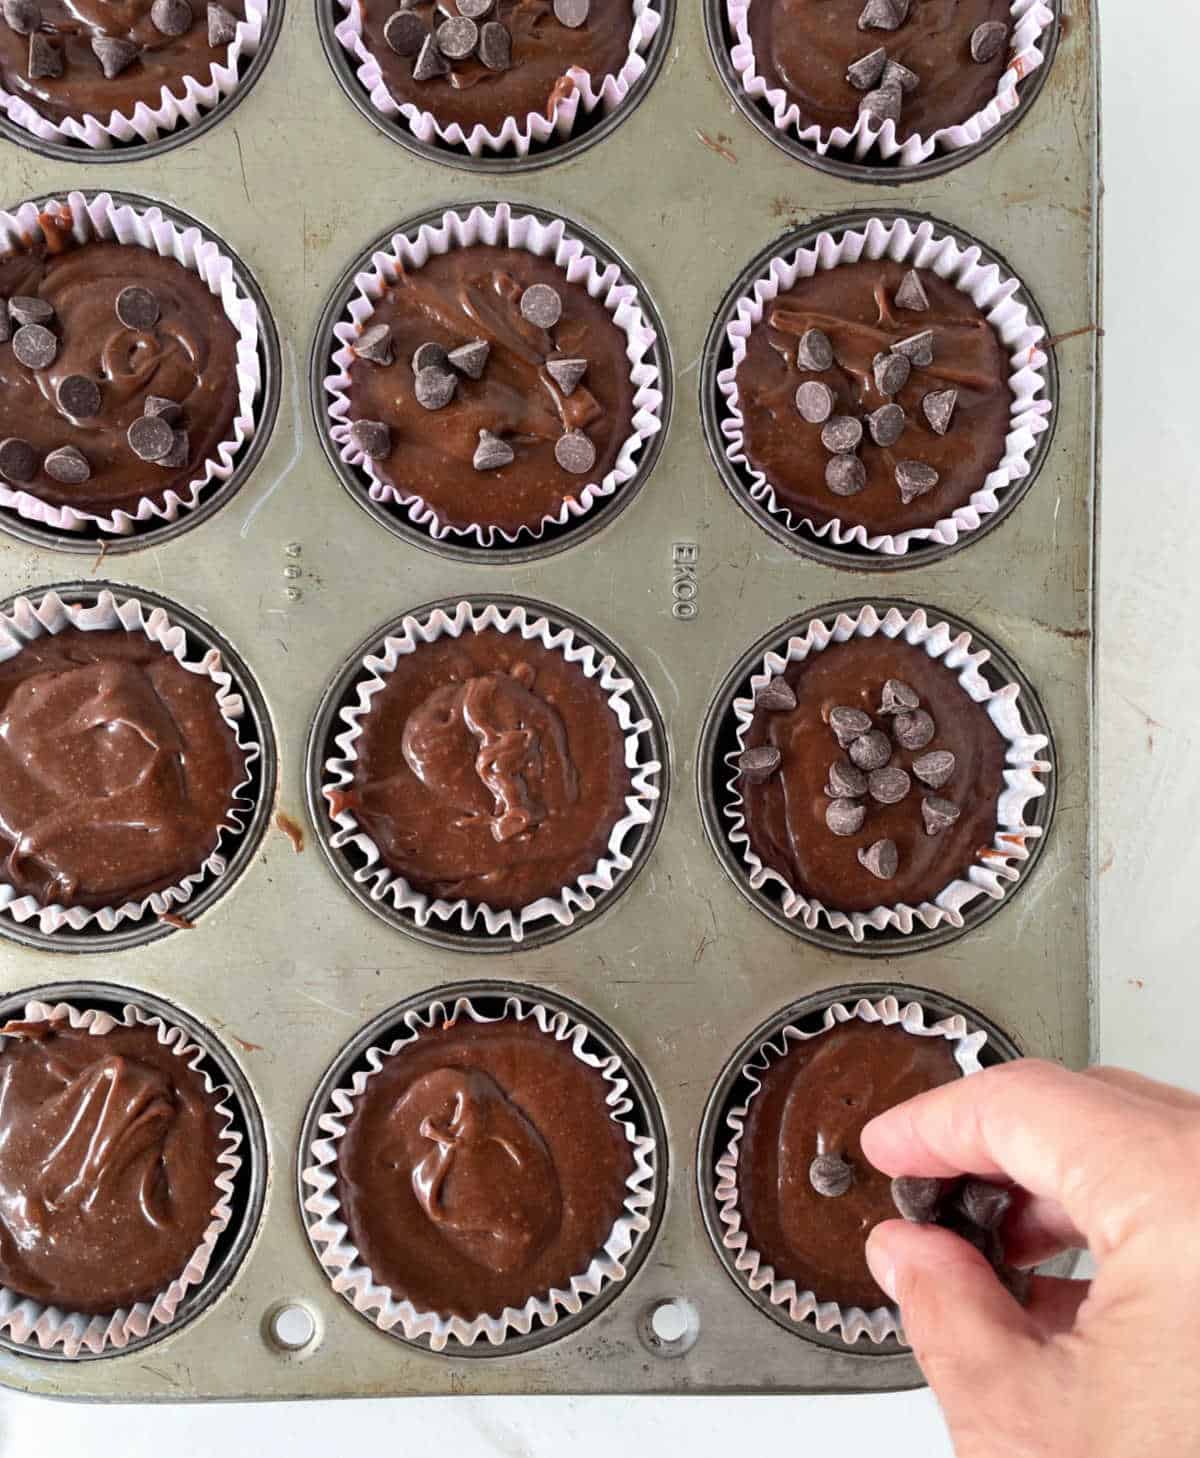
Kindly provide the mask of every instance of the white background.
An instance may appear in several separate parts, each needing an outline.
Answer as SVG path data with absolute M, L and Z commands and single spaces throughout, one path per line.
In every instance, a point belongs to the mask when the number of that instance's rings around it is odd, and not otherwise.
M 1200 1032 L 1187 1010 L 1193 986 L 1200 901 L 1200 756 L 1190 713 L 1200 708 L 1200 656 L 1191 650 L 1200 586 L 1200 497 L 1194 497 L 1200 448 L 1200 208 L 1195 194 L 1197 14 L 1193 0 L 1109 0 L 1103 15 L 1106 325 L 1104 466 L 1101 546 L 1100 1031 L 1103 1058 L 1200 1088 Z M 947 1458 L 951 1451 L 930 1395 L 795 1399 L 462 1399 L 156 1408 L 107 1408 L 40 1401 L 0 1391 L 0 1458 L 71 1454 L 79 1458 L 148 1458 L 172 1451 L 193 1458 L 264 1458 L 437 1449 L 458 1458 L 534 1458 L 569 1451 L 573 1458 L 689 1452 L 700 1458 L 728 1448 L 818 1448 L 824 1438 L 849 1454 L 883 1450 L 892 1458 Z

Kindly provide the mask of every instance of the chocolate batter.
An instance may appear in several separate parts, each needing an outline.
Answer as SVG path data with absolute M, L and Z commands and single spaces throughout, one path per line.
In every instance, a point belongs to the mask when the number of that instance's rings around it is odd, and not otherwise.
M 384 24 L 399 7 L 396 0 L 360 0 L 364 44 L 378 62 L 385 81 L 398 104 L 409 103 L 433 114 L 444 127 L 457 122 L 468 134 L 477 124 L 497 133 L 509 115 L 523 125 L 529 113 L 543 113 L 551 118 L 559 101 L 572 93 L 573 83 L 563 78 L 570 67 L 588 71 L 597 91 L 603 78 L 618 73 L 628 58 L 633 26 L 632 0 L 592 0 L 586 22 L 576 29 L 560 24 L 549 0 L 498 0 L 485 21 L 499 21 L 510 31 L 512 63 L 506 70 L 490 70 L 475 55 L 451 63 L 450 73 L 422 81 L 413 80 L 414 57 L 397 55 L 384 40 Z M 412 7 L 430 29 L 440 23 L 441 13 L 458 14 L 456 0 L 446 0 L 436 8 L 432 0 L 418 0 Z
M 1004 455 L 1012 404 L 1009 361 L 1001 342 L 968 295 L 930 271 L 918 271 L 931 307 L 926 311 L 903 309 L 894 300 L 909 266 L 886 260 L 845 264 L 800 281 L 771 304 L 747 340 L 747 352 L 737 371 L 738 396 L 744 419 L 745 457 L 766 477 L 783 503 L 819 525 L 834 519 L 863 526 L 874 535 L 930 526 L 969 501 Z M 860 419 L 893 400 L 905 410 L 906 425 L 897 443 L 886 448 L 875 445 L 867 432 L 857 452 L 866 469 L 866 488 L 852 496 L 833 495 L 824 476 L 831 454 L 821 442 L 822 425 L 805 422 L 794 403 L 797 387 L 806 380 L 823 381 L 835 395 L 833 414 Z M 874 356 L 927 329 L 933 336 L 933 364 L 913 367 L 906 384 L 894 398 L 879 393 L 872 371 Z M 936 468 L 940 478 L 936 487 L 904 505 L 895 476 L 896 462 L 913 460 Z M 811 327 L 821 330 L 834 346 L 834 365 L 820 373 L 796 367 L 796 344 Z M 934 432 L 921 407 L 925 395 L 955 388 L 959 395 L 947 434 Z
M 208 676 L 190 671 L 140 633 L 119 630 L 89 631 L 68 628 L 56 635 L 40 637 L 0 667 L 0 879 L 42 903 L 97 908 L 142 898 L 196 872 L 214 849 L 236 787 L 245 778 L 244 757 L 218 707 L 215 688 Z
M 221 1121 L 200 1075 L 158 1041 L 154 1028 L 120 1026 L 101 1036 L 70 1028 L 66 1023 L 8 1024 L 0 1057 L 0 1284 L 19 1295 L 83 1314 L 102 1314 L 153 1298 L 179 1276 L 202 1241 L 216 1203 Z
M 139 246 L 96 241 L 78 245 L 54 231 L 52 248 L 40 241 L 27 251 L 0 258 L 0 297 L 37 296 L 53 306 L 57 356 L 48 368 L 30 369 L 17 360 L 11 339 L 0 344 L 0 439 L 16 436 L 32 444 L 39 467 L 30 482 L 4 482 L 53 504 L 106 515 L 119 507 L 132 512 L 143 496 L 160 502 L 169 488 L 183 489 L 222 442 L 231 438 L 238 400 L 236 331 L 200 276 L 178 263 Z M 163 397 L 183 407 L 179 427 L 187 433 L 188 449 L 182 465 L 166 466 L 142 460 L 130 446 L 126 431 L 143 413 L 149 397 Z M 58 403 L 58 386 L 75 374 L 90 377 L 100 388 L 101 402 L 98 416 L 75 420 Z M 151 291 L 160 308 L 158 322 L 146 329 L 129 328 L 116 316 L 116 297 L 131 284 Z M 63 446 L 77 447 L 90 465 L 90 478 L 77 485 L 60 483 L 45 471 L 44 455 Z
M 800 893 L 843 912 L 868 911 L 877 906 L 933 900 L 951 881 L 964 875 L 993 841 L 1006 752 L 1005 742 L 982 707 L 968 697 L 951 671 L 910 643 L 879 637 L 850 639 L 788 666 L 785 676 L 795 691 L 798 705 L 789 713 L 758 708 L 745 738 L 748 746 L 771 744 L 782 752 L 781 768 L 762 784 L 741 783 L 747 828 L 754 852 Z M 888 734 L 891 720 L 878 715 L 882 686 L 891 677 L 912 685 L 937 728 L 932 740 L 916 752 L 893 743 L 890 764 L 911 773 L 913 761 L 934 750 L 949 750 L 957 760 L 950 780 L 935 791 L 923 786 L 914 774 L 910 791 L 894 805 L 863 797 L 867 815 L 861 831 L 848 837 L 832 834 L 824 818 L 831 798 L 824 793 L 831 763 L 847 758 L 826 720 L 831 709 L 842 705 L 874 715 L 875 727 Z M 893 840 L 899 850 L 899 870 L 891 880 L 880 880 L 858 862 L 857 852 L 883 839 Z M 922 798 L 933 794 L 953 802 L 961 811 L 958 821 L 936 835 L 927 835 L 921 812 Z
M 739 1206 L 751 1245 L 775 1271 L 777 1281 L 791 1279 L 820 1299 L 869 1310 L 890 1304 L 865 1265 L 865 1239 L 871 1229 L 883 1220 L 897 1218 L 889 1177 L 873 1169 L 861 1151 L 860 1132 L 871 1119 L 909 1098 L 962 1076 L 948 1039 L 910 1034 L 901 1028 L 852 1019 L 810 1040 L 795 1044 L 762 1075 L 762 1088 L 749 1104 L 739 1162 Z M 816 1193 L 810 1181 L 809 1166 L 818 1153 L 841 1155 L 852 1167 L 853 1181 L 847 1193 L 833 1198 Z
M 974 29 L 986 22 L 1012 23 L 1010 0 L 911 0 L 906 21 L 896 31 L 858 28 L 865 0 L 752 0 L 747 17 L 757 71 L 772 88 L 783 88 L 800 109 L 802 125 L 853 130 L 864 93 L 845 79 L 850 64 L 881 46 L 891 58 L 918 76 L 917 88 L 904 95 L 898 138 L 903 140 L 915 134 L 925 137 L 942 128 L 962 123 L 993 101 L 1011 51 L 1006 44 L 992 60 L 981 64 L 972 59 L 970 43 Z
M 557 651 L 489 629 L 429 643 L 401 659 L 363 721 L 352 787 L 335 795 L 335 809 L 349 808 L 379 847 L 386 864 L 417 890 L 436 897 L 484 902 L 496 909 L 525 907 L 543 896 L 557 896 L 605 855 L 611 829 L 624 814 L 632 780 L 624 764 L 623 735 L 603 691 Z
M 207 21 L 207 0 L 187 0 L 194 15 L 193 25 L 181 35 L 164 35 L 151 20 L 151 0 L 38 0 L 41 17 L 39 32 L 59 48 L 64 63 L 61 76 L 29 78 L 29 38 L 0 21 L 0 85 L 52 122 L 90 114 L 105 122 L 114 111 L 130 116 L 139 103 L 157 109 L 163 87 L 180 96 L 186 76 L 208 83 L 213 65 L 227 64 L 229 42 L 210 48 Z M 128 41 L 140 48 L 137 57 L 112 79 L 107 78 L 92 47 L 93 38 L 106 36 Z M 220 0 L 238 21 L 245 18 L 242 0 Z
M 462 528 L 485 523 L 513 532 L 522 525 L 533 528 L 611 470 L 632 430 L 634 387 L 630 379 L 626 337 L 603 306 L 581 286 L 571 285 L 556 264 L 521 250 L 474 245 L 431 258 L 423 267 L 404 276 L 379 302 L 369 322 L 391 326 L 395 362 L 385 367 L 357 358 L 350 368 L 349 398 L 352 418 L 381 420 L 391 428 L 391 454 L 375 463 L 379 474 L 403 492 L 419 494 L 445 523 Z M 416 401 L 412 356 L 427 341 L 452 350 L 481 337 L 491 346 L 480 380 L 458 376 L 456 394 L 446 407 L 431 412 Z M 553 287 L 562 300 L 562 318 L 545 331 L 522 317 L 518 302 L 523 291 L 538 283 Z M 596 448 L 596 464 L 584 475 L 570 474 L 555 461 L 555 444 L 566 431 L 583 430 Z M 482 429 L 502 438 L 515 452 L 515 462 L 497 471 L 479 471 L 472 465 Z M 569 396 L 564 395 L 546 371 L 544 361 L 557 355 L 587 359 L 587 373 Z
M 376 1280 L 421 1310 L 469 1318 L 517 1307 L 582 1273 L 608 1238 L 620 1214 L 634 1162 L 628 1141 L 606 1106 L 607 1085 L 599 1073 L 583 1064 L 567 1045 L 541 1033 L 534 1023 L 509 1019 L 492 1023 L 459 1022 L 427 1031 L 386 1063 L 357 1101 L 339 1150 L 337 1194 L 353 1241 Z

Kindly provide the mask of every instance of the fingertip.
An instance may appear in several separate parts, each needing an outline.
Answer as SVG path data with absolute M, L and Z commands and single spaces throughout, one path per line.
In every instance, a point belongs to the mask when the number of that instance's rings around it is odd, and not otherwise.
M 903 1222 L 889 1220 L 875 1226 L 868 1234 L 865 1253 L 868 1266 L 873 1278 L 891 1301 L 896 1302 L 896 1270 L 891 1231 L 898 1225 L 902 1226 Z

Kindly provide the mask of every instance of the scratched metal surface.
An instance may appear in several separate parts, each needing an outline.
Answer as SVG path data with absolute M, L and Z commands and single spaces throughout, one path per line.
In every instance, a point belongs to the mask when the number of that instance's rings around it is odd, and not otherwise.
M 1071 0 L 1054 69 L 1038 104 L 1009 137 L 964 169 L 899 191 L 839 181 L 793 162 L 759 136 L 725 95 L 707 51 L 698 5 L 681 5 L 667 63 L 646 102 L 598 148 L 542 172 L 487 180 L 415 159 L 379 134 L 336 87 L 321 54 L 310 5 L 292 0 L 278 48 L 259 84 L 231 116 L 198 140 L 158 158 L 98 165 L 52 162 L 10 145 L 2 153 L 4 201 L 80 186 L 114 187 L 179 204 L 228 240 L 262 282 L 284 339 L 284 396 L 276 433 L 248 484 L 216 517 L 160 548 L 111 557 L 95 575 L 164 592 L 208 619 L 246 656 L 275 718 L 281 765 L 277 808 L 303 821 L 303 742 L 326 678 L 367 630 L 409 606 L 447 594 L 510 591 L 560 604 L 608 633 L 642 670 L 667 720 L 676 781 L 664 829 L 646 869 L 612 913 L 544 949 L 483 958 L 431 948 L 391 931 L 346 896 L 317 852 L 272 832 L 241 882 L 189 931 L 119 955 L 66 956 L 0 944 L 0 993 L 58 979 L 102 979 L 161 994 L 209 1025 L 235 1054 L 265 1113 L 270 1159 L 265 1220 L 231 1288 L 197 1321 L 141 1352 L 77 1365 L 2 1354 L 0 1381 L 32 1391 L 105 1400 L 463 1393 L 890 1390 L 918 1380 L 911 1360 L 828 1352 L 774 1326 L 737 1291 L 709 1249 L 693 1184 L 694 1147 L 705 1100 L 730 1050 L 764 1018 L 796 997 L 855 979 L 924 984 L 966 1000 L 1013 1034 L 1026 1050 L 1083 1063 L 1089 1047 L 1095 337 L 1082 332 L 1057 347 L 1061 376 L 1057 434 L 1041 481 L 1000 529 L 951 559 L 883 578 L 812 564 L 772 542 L 725 493 L 702 444 L 695 384 L 705 331 L 727 285 L 756 250 L 794 223 L 875 202 L 929 210 L 992 243 L 1020 271 L 1059 334 L 1095 323 L 1097 221 L 1094 38 L 1090 0 Z M 345 1039 L 390 1004 L 449 980 L 494 977 L 553 988 L 593 1009 L 640 1057 L 662 1103 L 671 1149 L 671 1187 L 662 1231 L 643 1269 L 591 1325 L 534 1353 L 484 1360 L 438 1357 L 388 1340 L 333 1295 L 309 1252 L 295 1202 L 295 1144 L 308 1095 Z M 594 229 L 628 260 L 663 310 L 676 369 L 677 405 L 667 446 L 646 489 L 586 547 L 513 568 L 451 563 L 397 541 L 348 500 L 317 444 L 305 397 L 306 353 L 325 296 L 351 258 L 377 232 L 425 208 L 488 195 L 557 208 Z M 754 910 L 725 878 L 703 838 L 695 791 L 695 748 L 707 702 L 728 666 L 766 629 L 824 601 L 889 591 L 961 614 L 998 640 L 1037 685 L 1058 738 L 1059 803 L 1051 841 L 1028 887 L 975 935 L 916 958 L 857 959 L 803 944 Z M 87 562 L 0 536 L 0 595 L 79 576 Z M 650 1302 L 675 1295 L 695 1303 L 700 1335 L 687 1355 L 664 1361 L 641 1344 L 638 1324 Z M 316 1314 L 320 1338 L 302 1354 L 281 1354 L 262 1335 L 265 1314 L 292 1298 Z M 671 617 L 671 548 L 696 544 L 699 615 L 690 622 Z

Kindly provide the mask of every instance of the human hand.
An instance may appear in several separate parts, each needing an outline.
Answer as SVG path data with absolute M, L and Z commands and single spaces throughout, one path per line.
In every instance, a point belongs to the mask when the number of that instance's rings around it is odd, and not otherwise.
M 899 1305 L 907 1339 L 942 1406 L 959 1458 L 1196 1458 L 1200 1453 L 1200 1097 L 1121 1070 L 1100 1068 L 1076 1075 L 1050 1063 L 1024 1060 L 992 1068 L 901 1104 L 867 1124 L 861 1140 L 865 1156 L 884 1173 L 951 1178 L 967 1173 L 1017 1186 L 1003 1232 L 1008 1260 L 1027 1268 L 1067 1249 L 1088 1247 L 1099 1269 L 1092 1282 L 1034 1277 L 1029 1303 L 1022 1308 L 1002 1286 L 984 1256 L 946 1229 L 889 1220 L 873 1229 L 867 1244 L 867 1259 L 876 1281 Z

